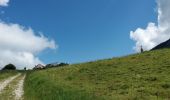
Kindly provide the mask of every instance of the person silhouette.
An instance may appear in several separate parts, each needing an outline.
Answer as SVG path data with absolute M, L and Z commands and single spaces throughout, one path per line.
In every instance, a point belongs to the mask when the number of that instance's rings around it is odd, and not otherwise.
M 144 52 L 142 45 L 140 50 L 142 54 L 143 51 Z

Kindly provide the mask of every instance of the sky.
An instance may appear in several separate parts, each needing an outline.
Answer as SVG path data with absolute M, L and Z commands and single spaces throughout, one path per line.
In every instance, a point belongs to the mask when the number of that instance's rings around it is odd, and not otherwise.
M 145 50 L 149 50 L 158 44 L 168 39 L 170 32 L 169 23 L 166 21 L 170 22 L 168 9 L 168 5 L 170 5 L 170 1 L 166 0 L 47 0 L 0 0 L 0 68 L 9 63 L 13 63 L 20 69 L 27 67 L 31 68 L 35 65 L 40 63 L 45 64 L 57 62 L 78 63 L 90 61 L 127 55 L 135 53 L 139 51 L 139 47 L 142 45 Z

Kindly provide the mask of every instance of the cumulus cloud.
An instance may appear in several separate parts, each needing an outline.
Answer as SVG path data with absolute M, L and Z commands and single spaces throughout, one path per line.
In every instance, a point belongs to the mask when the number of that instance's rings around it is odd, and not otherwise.
M 36 55 L 44 50 L 48 48 L 53 49 L 54 49 L 57 47 L 54 40 L 50 40 L 42 35 L 43 34 L 38 35 L 30 28 L 26 28 L 20 25 L 11 23 L 0 22 L 0 65 L 1 69 L 4 65 L 11 63 L 16 65 L 18 69 L 23 69 L 23 67 L 27 67 L 31 68 L 35 66 L 33 65 L 39 64 L 43 64 L 43 63 Z
M 0 0 L 0 6 L 8 6 L 9 0 Z
M 152 49 L 152 48 L 160 43 L 165 41 L 169 39 L 170 37 L 170 5 L 169 7 L 170 3 L 170 0 L 157 0 L 158 8 L 158 22 L 157 26 L 156 24 L 152 22 L 151 21 L 148 25 L 146 29 L 139 28 L 134 31 L 131 31 L 130 34 L 130 38 L 134 40 L 135 42 L 136 40 L 136 46 L 133 48 L 137 51 L 141 50 L 140 49 L 141 44 L 145 50 L 149 50 Z

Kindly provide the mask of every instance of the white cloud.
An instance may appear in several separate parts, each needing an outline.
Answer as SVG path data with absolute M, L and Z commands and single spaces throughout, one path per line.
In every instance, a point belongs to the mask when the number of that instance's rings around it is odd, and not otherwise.
M 36 35 L 34 31 L 30 28 L 28 28 L 28 29 L 22 26 L 17 24 L 0 22 L 0 65 L 1 69 L 4 65 L 11 63 L 16 65 L 18 67 L 16 68 L 22 69 L 25 67 L 30 68 L 35 67 L 33 66 L 40 63 L 43 64 L 43 62 L 38 59 L 40 58 L 36 57 L 37 53 L 39 53 L 45 49 L 49 48 L 51 49 L 55 49 L 56 47 L 55 41 L 51 40 L 50 40 L 42 35 Z
M 133 48 L 137 51 L 139 51 L 140 46 L 142 45 L 145 50 L 149 50 L 153 48 L 155 46 L 164 41 L 168 40 L 170 37 L 170 5 L 169 7 L 170 3 L 170 0 L 157 0 L 158 8 L 158 25 L 157 25 L 154 23 L 150 22 L 147 27 L 146 29 L 139 28 L 134 31 L 131 31 L 130 34 L 130 38 L 134 40 L 135 42 L 136 40 L 136 46 Z
M 0 6 L 8 6 L 9 0 L 0 0 Z

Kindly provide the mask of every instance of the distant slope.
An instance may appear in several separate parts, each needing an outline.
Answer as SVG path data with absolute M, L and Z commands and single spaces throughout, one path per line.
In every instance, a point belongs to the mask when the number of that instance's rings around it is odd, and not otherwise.
M 166 48 L 170 48 L 170 39 L 158 45 L 151 50 L 154 50 Z
M 145 52 L 141 54 L 137 54 L 119 58 L 108 59 L 99 61 L 72 65 L 60 68 L 56 68 L 38 71 L 32 71 L 28 73 L 26 78 L 25 85 L 25 100 L 101 100 L 143 100 L 168 100 L 170 97 L 170 49 L 162 49 L 153 51 Z

